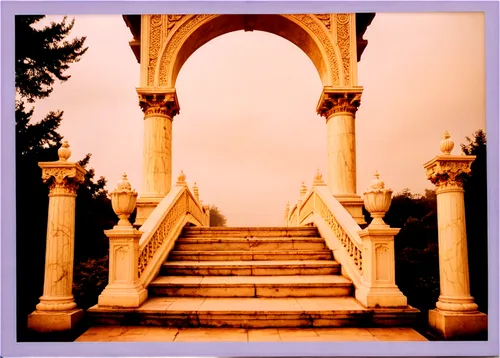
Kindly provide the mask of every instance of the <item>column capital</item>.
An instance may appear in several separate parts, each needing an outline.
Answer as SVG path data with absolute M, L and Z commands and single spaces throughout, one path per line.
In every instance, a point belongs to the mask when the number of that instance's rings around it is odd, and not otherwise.
M 173 88 L 144 87 L 142 88 L 136 88 L 139 99 L 139 105 L 146 116 L 151 115 L 165 115 L 171 118 L 180 113 L 180 108 L 176 92 Z
M 424 167 L 426 170 L 426 177 L 435 185 L 437 190 L 450 189 L 462 189 L 464 180 L 471 170 L 470 168 L 472 163 L 475 159 L 475 156 L 468 156 L 462 155 L 458 156 L 454 155 L 439 155 L 425 164 Z
M 79 185 L 84 182 L 85 178 L 86 170 L 82 168 L 79 164 L 67 161 L 71 154 L 67 141 L 66 140 L 58 151 L 59 159 L 58 161 L 50 162 L 39 162 L 38 164 L 42 171 L 42 178 L 43 182 L 49 185 L 50 191 L 50 195 L 65 194 L 71 194 L 76 195 L 76 192 Z
M 339 113 L 347 113 L 354 116 L 360 104 L 363 89 L 360 85 L 359 87 L 349 88 L 343 88 L 325 87 L 318 103 L 317 108 L 317 113 L 328 120 L 333 115 Z

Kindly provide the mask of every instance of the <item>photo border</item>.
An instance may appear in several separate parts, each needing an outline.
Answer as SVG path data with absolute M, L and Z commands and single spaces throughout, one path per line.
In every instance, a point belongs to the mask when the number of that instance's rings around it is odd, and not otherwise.
M 0 170 L 1 274 L 1 331 L 0 354 L 4 357 L 29 356 L 176 356 L 352 356 L 440 356 L 493 356 L 499 354 L 498 298 L 499 224 L 499 199 L 499 56 L 499 3 L 495 1 L 285 1 L 106 1 L 88 0 L 84 1 L 6 1 L 1 3 L 1 68 L 2 110 L 0 146 Z M 14 58 L 14 14 L 48 14 L 53 15 L 171 13 L 216 13 L 220 14 L 241 13 L 249 14 L 292 13 L 335 13 L 339 12 L 353 13 L 359 12 L 394 13 L 417 12 L 485 12 L 486 70 L 486 131 L 488 143 L 487 171 L 488 193 L 488 309 L 488 342 L 395 342 L 267 343 L 118 343 L 16 343 L 15 276 L 15 185 Z

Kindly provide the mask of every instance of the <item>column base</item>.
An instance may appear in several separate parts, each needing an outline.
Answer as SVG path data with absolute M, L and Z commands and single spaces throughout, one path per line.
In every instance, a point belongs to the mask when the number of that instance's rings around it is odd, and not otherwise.
M 474 336 L 487 331 L 488 327 L 487 320 L 487 315 L 478 311 L 470 313 L 464 312 L 454 312 L 442 311 L 438 309 L 429 310 L 429 325 L 447 339 L 452 338 L 465 338 Z
M 383 288 L 382 287 L 362 288 L 356 290 L 355 295 L 356 300 L 360 302 L 364 306 L 368 308 L 378 308 L 401 307 L 407 307 L 407 297 L 401 292 L 397 286 L 393 287 Z
M 116 284 L 111 287 L 108 285 L 98 297 L 98 306 L 103 307 L 134 308 L 140 307 L 143 302 L 148 298 L 148 292 L 140 283 L 136 285 L 122 285 Z
M 137 228 L 143 225 L 146 220 L 153 211 L 156 208 L 163 198 L 159 197 L 141 197 L 137 199 L 137 205 L 136 203 L 137 211 L 136 218 L 133 226 Z
M 358 195 L 354 194 L 339 194 L 334 196 L 340 203 L 351 215 L 358 225 L 365 225 L 366 223 L 363 213 L 364 200 Z
M 28 315 L 28 329 L 40 332 L 48 333 L 49 332 L 55 332 L 68 331 L 74 328 L 79 321 L 83 318 L 84 314 L 83 309 L 72 309 L 74 310 L 62 311 L 43 311 L 37 310 Z

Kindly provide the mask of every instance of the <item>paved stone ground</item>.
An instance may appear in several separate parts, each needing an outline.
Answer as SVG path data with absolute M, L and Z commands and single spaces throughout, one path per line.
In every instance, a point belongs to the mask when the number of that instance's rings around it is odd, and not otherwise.
M 313 342 L 348 341 L 427 341 L 427 339 L 411 328 L 268 328 L 263 329 L 223 328 L 184 328 L 162 327 L 122 326 L 97 326 L 89 329 L 76 340 L 76 342 Z

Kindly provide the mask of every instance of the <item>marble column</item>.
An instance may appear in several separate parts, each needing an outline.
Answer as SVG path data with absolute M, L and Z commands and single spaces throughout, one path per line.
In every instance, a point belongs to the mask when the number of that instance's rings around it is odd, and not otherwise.
M 327 130 L 327 186 L 335 197 L 350 213 L 359 225 L 365 224 L 364 218 L 362 213 L 363 201 L 360 196 L 356 194 L 356 152 L 355 129 L 355 115 L 360 104 L 362 90 L 362 86 L 348 89 L 325 88 L 318 104 L 317 113 L 326 118 Z
M 471 163 L 475 160 L 475 156 L 455 155 L 451 154 L 454 144 L 448 132 L 445 132 L 441 146 L 442 155 L 439 155 L 424 165 L 427 177 L 436 187 L 437 203 L 440 282 L 440 295 L 436 305 L 436 309 L 429 311 L 429 324 L 446 338 L 450 338 L 474 335 L 487 329 L 487 315 L 478 311 L 478 307 L 470 293 L 466 228 L 465 215 L 463 182 L 470 170 Z
M 142 192 L 137 202 L 137 212 L 135 226 L 141 226 L 150 214 L 159 203 L 169 192 L 171 188 L 172 174 L 172 125 L 173 117 L 179 113 L 179 106 L 175 90 L 176 89 L 138 88 L 139 104 L 144 113 L 143 181 Z
M 33 313 L 28 316 L 28 328 L 40 332 L 64 331 L 72 328 L 83 315 L 83 310 L 77 309 L 72 292 L 73 278 L 74 251 L 75 215 L 76 192 L 79 184 L 83 182 L 86 172 L 80 165 L 67 161 L 71 154 L 68 143 L 66 141 L 59 150 L 59 160 L 55 162 L 40 162 L 39 165 L 42 169 L 42 179 L 50 186 L 49 199 L 44 285 L 43 294 L 40 298 L 40 302 Z

